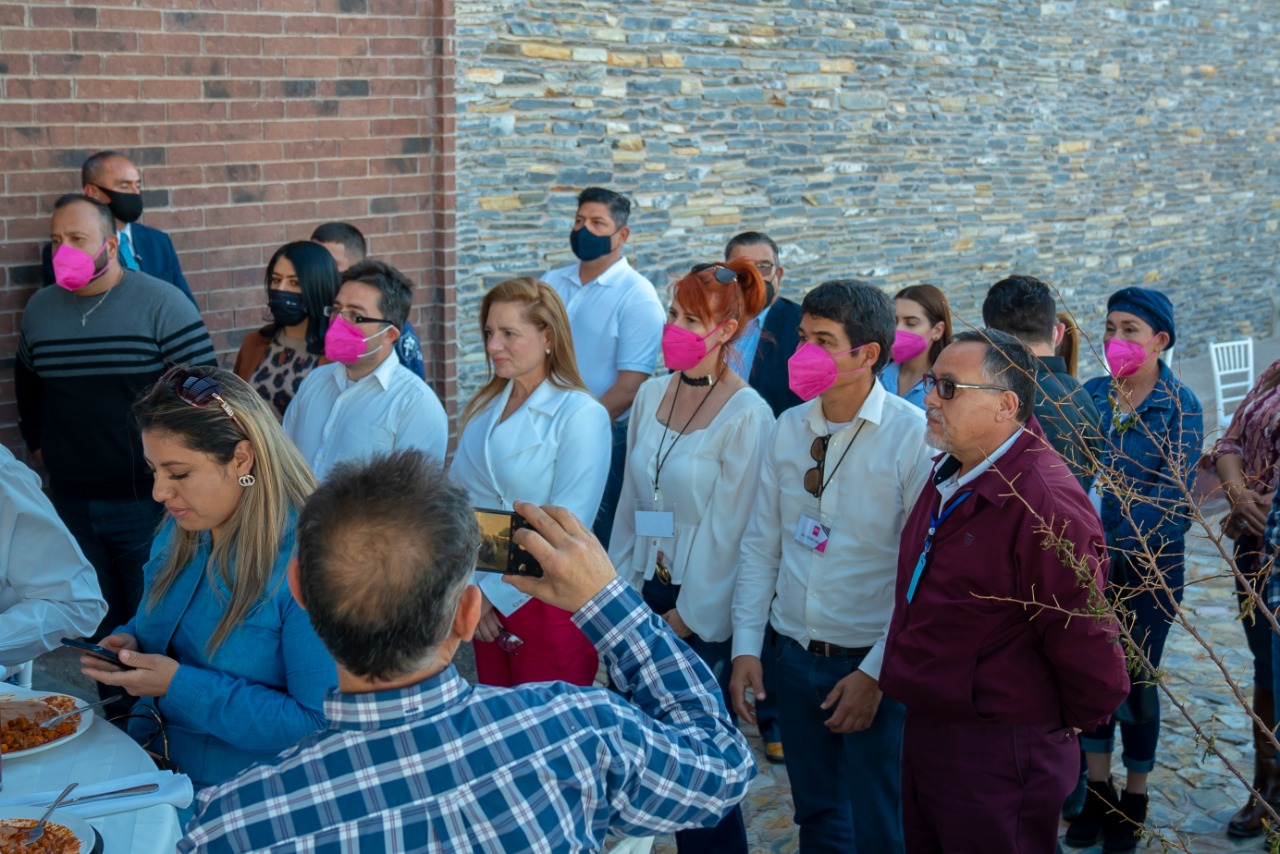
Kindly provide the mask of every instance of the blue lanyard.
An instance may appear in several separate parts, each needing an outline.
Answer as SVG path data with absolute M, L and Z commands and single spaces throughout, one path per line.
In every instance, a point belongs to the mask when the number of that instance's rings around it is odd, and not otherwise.
M 921 554 L 914 569 L 911 581 L 906 596 L 908 604 L 912 601 L 924 571 L 934 535 L 937 529 L 974 491 L 968 490 L 955 497 L 950 504 L 940 508 L 941 512 L 936 514 L 931 513 L 930 526 L 926 535 Z

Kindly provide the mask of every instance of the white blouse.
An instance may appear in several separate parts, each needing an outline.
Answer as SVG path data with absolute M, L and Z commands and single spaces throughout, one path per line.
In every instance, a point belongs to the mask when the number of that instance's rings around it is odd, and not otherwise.
M 467 489 L 474 507 L 509 510 L 516 500 L 565 506 L 589 528 L 595 518 L 607 479 L 612 445 L 610 420 L 606 409 L 585 391 L 561 389 L 545 380 L 515 412 L 502 422 L 498 421 L 510 398 L 511 382 L 470 421 L 462 432 L 450 470 L 451 479 Z M 508 615 L 531 599 L 493 573 L 477 572 L 475 578 L 487 597 L 502 614 Z
M 747 525 L 758 484 L 763 452 L 773 431 L 774 419 L 770 408 L 755 390 L 747 386 L 734 393 L 707 427 L 681 436 L 678 423 L 665 431 L 657 412 L 672 376 L 661 376 L 644 382 L 636 395 L 629 426 L 627 465 L 611 538 L 610 556 L 620 575 L 638 589 L 653 573 L 658 550 L 663 550 L 674 584 L 681 586 L 676 606 L 685 624 L 702 639 L 713 642 L 729 639 L 732 627 L 731 610 L 742 536 Z M 636 537 L 635 511 L 651 509 L 660 452 L 663 458 L 659 486 L 664 509 L 674 512 L 674 539 Z

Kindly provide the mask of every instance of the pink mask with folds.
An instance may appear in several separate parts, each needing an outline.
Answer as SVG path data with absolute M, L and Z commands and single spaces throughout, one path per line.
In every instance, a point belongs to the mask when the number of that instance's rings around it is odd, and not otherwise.
M 105 241 L 99 252 L 92 256 L 80 249 L 67 243 L 60 244 L 51 259 L 56 283 L 65 289 L 72 292 L 82 289 L 104 272 L 110 260 L 104 258 L 100 267 L 97 259 L 105 255 L 107 245 Z
M 329 360 L 348 365 L 353 364 L 368 354 L 367 341 L 384 334 L 389 326 L 367 339 L 357 326 L 340 315 L 331 318 L 325 338 L 325 355 Z
M 1151 356 L 1144 345 L 1117 338 L 1112 338 L 1105 347 L 1105 357 L 1110 371 L 1113 376 L 1121 378 L 1131 376 L 1136 373 Z
M 892 346 L 892 360 L 899 365 L 910 360 L 926 350 L 930 346 L 930 342 L 922 336 L 908 331 L 897 329 L 895 333 L 895 339 Z
M 661 345 L 666 367 L 673 371 L 686 371 L 695 367 L 708 353 L 706 338 L 715 333 L 724 323 L 719 324 L 704 336 L 700 336 L 690 330 L 668 323 L 664 327 Z
M 866 366 L 847 372 L 840 372 L 834 356 L 855 352 L 868 345 L 864 345 L 832 354 L 819 346 L 810 342 L 804 342 L 796 351 L 788 362 L 789 388 L 804 401 L 811 400 L 832 387 L 842 374 L 853 374 L 866 370 Z

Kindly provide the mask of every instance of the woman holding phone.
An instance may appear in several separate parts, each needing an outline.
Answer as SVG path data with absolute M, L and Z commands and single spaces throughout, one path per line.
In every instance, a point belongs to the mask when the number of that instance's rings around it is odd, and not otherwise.
M 675 283 L 662 343 L 664 363 L 674 373 L 645 381 L 636 396 L 629 425 L 627 463 L 609 551 L 620 575 L 639 589 L 648 605 L 707 663 L 719 682 L 729 708 L 728 682 L 731 674 L 731 610 L 741 539 L 749 518 L 765 444 L 771 435 L 774 419 L 770 406 L 727 363 L 733 342 L 766 304 L 766 286 L 753 261 L 738 259 L 720 264 L 700 264 Z M 716 827 L 677 832 L 677 848 L 682 851 L 747 852 L 745 830 L 740 808 L 735 808 Z
M 155 474 L 153 496 L 168 511 L 144 570 L 143 600 L 135 617 L 100 642 L 130 669 L 121 669 L 89 655 L 80 658 L 85 675 L 102 683 L 121 687 L 152 709 L 165 728 L 170 757 L 198 788 L 222 783 L 256 761 L 268 759 L 324 724 L 322 698 L 337 684 L 336 667 L 286 583 L 286 568 L 294 552 L 295 517 L 316 482 L 266 403 L 246 382 L 224 369 L 171 368 L 134 406 L 146 461 Z M 142 738 L 151 725 L 143 719 L 130 721 L 130 733 Z
M 491 378 L 464 407 L 457 449 L 449 475 L 468 490 L 475 507 L 509 512 L 516 500 L 565 506 L 588 526 L 595 517 L 607 479 L 611 445 L 609 413 L 587 392 L 578 372 L 567 314 L 559 297 L 549 285 L 528 276 L 500 283 L 484 296 L 479 316 Z M 504 582 L 500 575 L 479 572 L 476 579 L 484 595 L 482 618 L 476 632 L 475 652 L 479 682 L 502 687 L 537 681 L 563 680 L 578 685 L 592 685 L 598 668 L 597 652 L 564 611 L 534 600 Z

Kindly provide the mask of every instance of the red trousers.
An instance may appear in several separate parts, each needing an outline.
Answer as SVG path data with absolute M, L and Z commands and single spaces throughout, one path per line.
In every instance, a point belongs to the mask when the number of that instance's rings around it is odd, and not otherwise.
M 948 854 L 1053 854 L 1056 848 L 1062 804 L 1074 786 L 1079 772 L 1079 745 L 1072 732 L 1047 726 L 948 722 L 920 716 L 907 710 L 903 739 L 903 821 L 906 854 L 941 852 Z
M 501 618 L 504 628 L 525 642 L 513 653 L 504 652 L 495 642 L 475 641 L 474 647 L 479 683 L 506 688 L 525 683 L 562 680 L 576 685 L 589 686 L 593 684 L 598 668 L 598 657 L 595 649 L 578 627 L 572 623 L 570 613 L 534 599 L 526 603 L 510 615 Z

